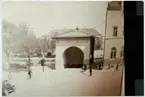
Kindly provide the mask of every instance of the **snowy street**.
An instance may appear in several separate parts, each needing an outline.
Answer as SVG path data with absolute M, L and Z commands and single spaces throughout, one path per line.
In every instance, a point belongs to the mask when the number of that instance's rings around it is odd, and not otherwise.
M 111 70 L 100 70 L 102 71 L 97 70 L 93 70 L 93 74 L 90 78 L 88 69 L 85 73 L 80 73 L 81 70 L 79 69 L 70 69 L 56 70 L 52 70 L 46 67 L 44 72 L 42 72 L 42 67 L 38 66 L 36 66 L 32 68 L 33 73 L 32 75 L 32 79 L 29 79 L 28 76 L 27 72 L 13 72 L 11 82 L 17 86 L 16 92 L 13 93 L 8 96 L 15 96 L 13 97 L 19 96 L 17 97 L 24 96 L 68 96 L 112 96 L 119 96 L 120 91 L 121 79 L 121 69 L 113 75 L 111 74 L 115 71 Z M 2 76 L 5 77 L 7 76 Z
M 2 89 L 3 95 L 7 95 L 10 97 L 20 97 L 53 96 L 121 96 L 121 90 L 124 90 L 122 83 L 124 66 L 125 59 L 124 58 L 124 1 L 98 2 L 41 2 L 37 2 L 37 3 L 33 0 L 33 2 L 7 2 L 3 4 L 2 33 Z M 82 69 L 85 71 L 84 73 Z

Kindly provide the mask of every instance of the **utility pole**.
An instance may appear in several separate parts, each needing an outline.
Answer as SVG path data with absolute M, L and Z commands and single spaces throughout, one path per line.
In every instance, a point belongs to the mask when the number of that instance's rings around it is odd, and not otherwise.
M 44 73 L 44 56 L 41 61 L 42 70 Z
M 104 47 L 103 56 L 105 60 L 105 50 L 106 38 L 107 26 L 107 22 L 108 18 L 107 17 L 108 13 L 108 9 L 107 7 L 106 14 L 105 25 L 105 29 L 104 42 Z
M 94 37 L 90 37 L 90 50 L 89 63 L 89 71 L 91 77 L 92 74 L 92 65 L 94 62 Z

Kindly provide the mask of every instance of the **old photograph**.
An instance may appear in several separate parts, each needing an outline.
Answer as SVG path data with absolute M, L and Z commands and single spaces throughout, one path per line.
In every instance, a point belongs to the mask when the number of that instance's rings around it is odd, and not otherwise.
M 124 20 L 123 1 L 3 1 L 2 8 L 3 13 L 2 16 L 2 82 L 2 96 L 19 97 L 24 96 L 28 97 L 35 96 L 102 96 L 119 96 L 124 95 Z

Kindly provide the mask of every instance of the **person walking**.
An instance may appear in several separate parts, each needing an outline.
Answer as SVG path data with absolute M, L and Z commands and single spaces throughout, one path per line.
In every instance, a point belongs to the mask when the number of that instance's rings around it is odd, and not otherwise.
M 116 66 L 115 68 L 115 72 L 114 70 L 113 76 L 119 69 L 120 61 L 119 61 Z
M 31 79 L 31 76 L 32 72 L 30 68 L 28 71 L 29 79 Z
M 107 70 L 111 69 L 111 63 L 109 61 Z
M 44 61 L 45 63 L 44 56 L 41 60 L 41 65 L 44 73 Z
M 119 66 L 121 61 L 119 61 L 116 66 L 116 71 L 120 70 L 119 69 Z
M 89 70 L 90 76 L 92 75 L 92 69 Z
M 92 65 L 90 63 L 89 71 L 91 77 L 92 75 Z
M 99 65 L 99 70 L 102 70 L 103 68 L 103 62 L 100 62 Z
M 116 70 L 117 72 L 119 68 L 119 64 L 117 64 L 116 66 Z

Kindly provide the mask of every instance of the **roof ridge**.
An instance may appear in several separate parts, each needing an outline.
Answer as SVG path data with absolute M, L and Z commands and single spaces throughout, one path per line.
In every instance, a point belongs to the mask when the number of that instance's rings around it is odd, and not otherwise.
M 60 35 L 72 32 L 74 30 L 69 30 L 71 31 L 66 31 L 62 33 L 58 34 L 59 35 Z
M 83 29 L 75 30 L 75 29 L 60 29 L 60 30 L 57 30 L 55 32 L 58 32 L 58 34 L 57 35 L 55 35 L 57 37 L 57 36 L 62 36 L 66 34 L 69 34 L 69 33 L 75 33 L 75 34 L 78 32 L 78 34 L 81 34 L 82 33 L 82 35 L 85 35 L 85 36 L 94 36 L 94 37 L 102 36 L 102 34 L 100 33 L 95 29 L 94 28 L 82 28 Z M 76 35 L 76 36 L 78 36 Z M 60 32 L 60 33 L 59 32 Z M 71 34 L 70 35 L 71 35 Z M 72 34 L 73 35 L 73 34 Z
M 79 30 L 77 31 L 73 29 L 70 29 L 70 30 L 60 34 L 58 34 L 58 36 L 61 35 L 66 34 L 72 32 L 79 32 Z M 83 33 L 87 35 L 90 35 L 82 31 L 80 32 Z
M 83 33 L 90 36 L 88 33 L 82 31 L 82 33 Z

